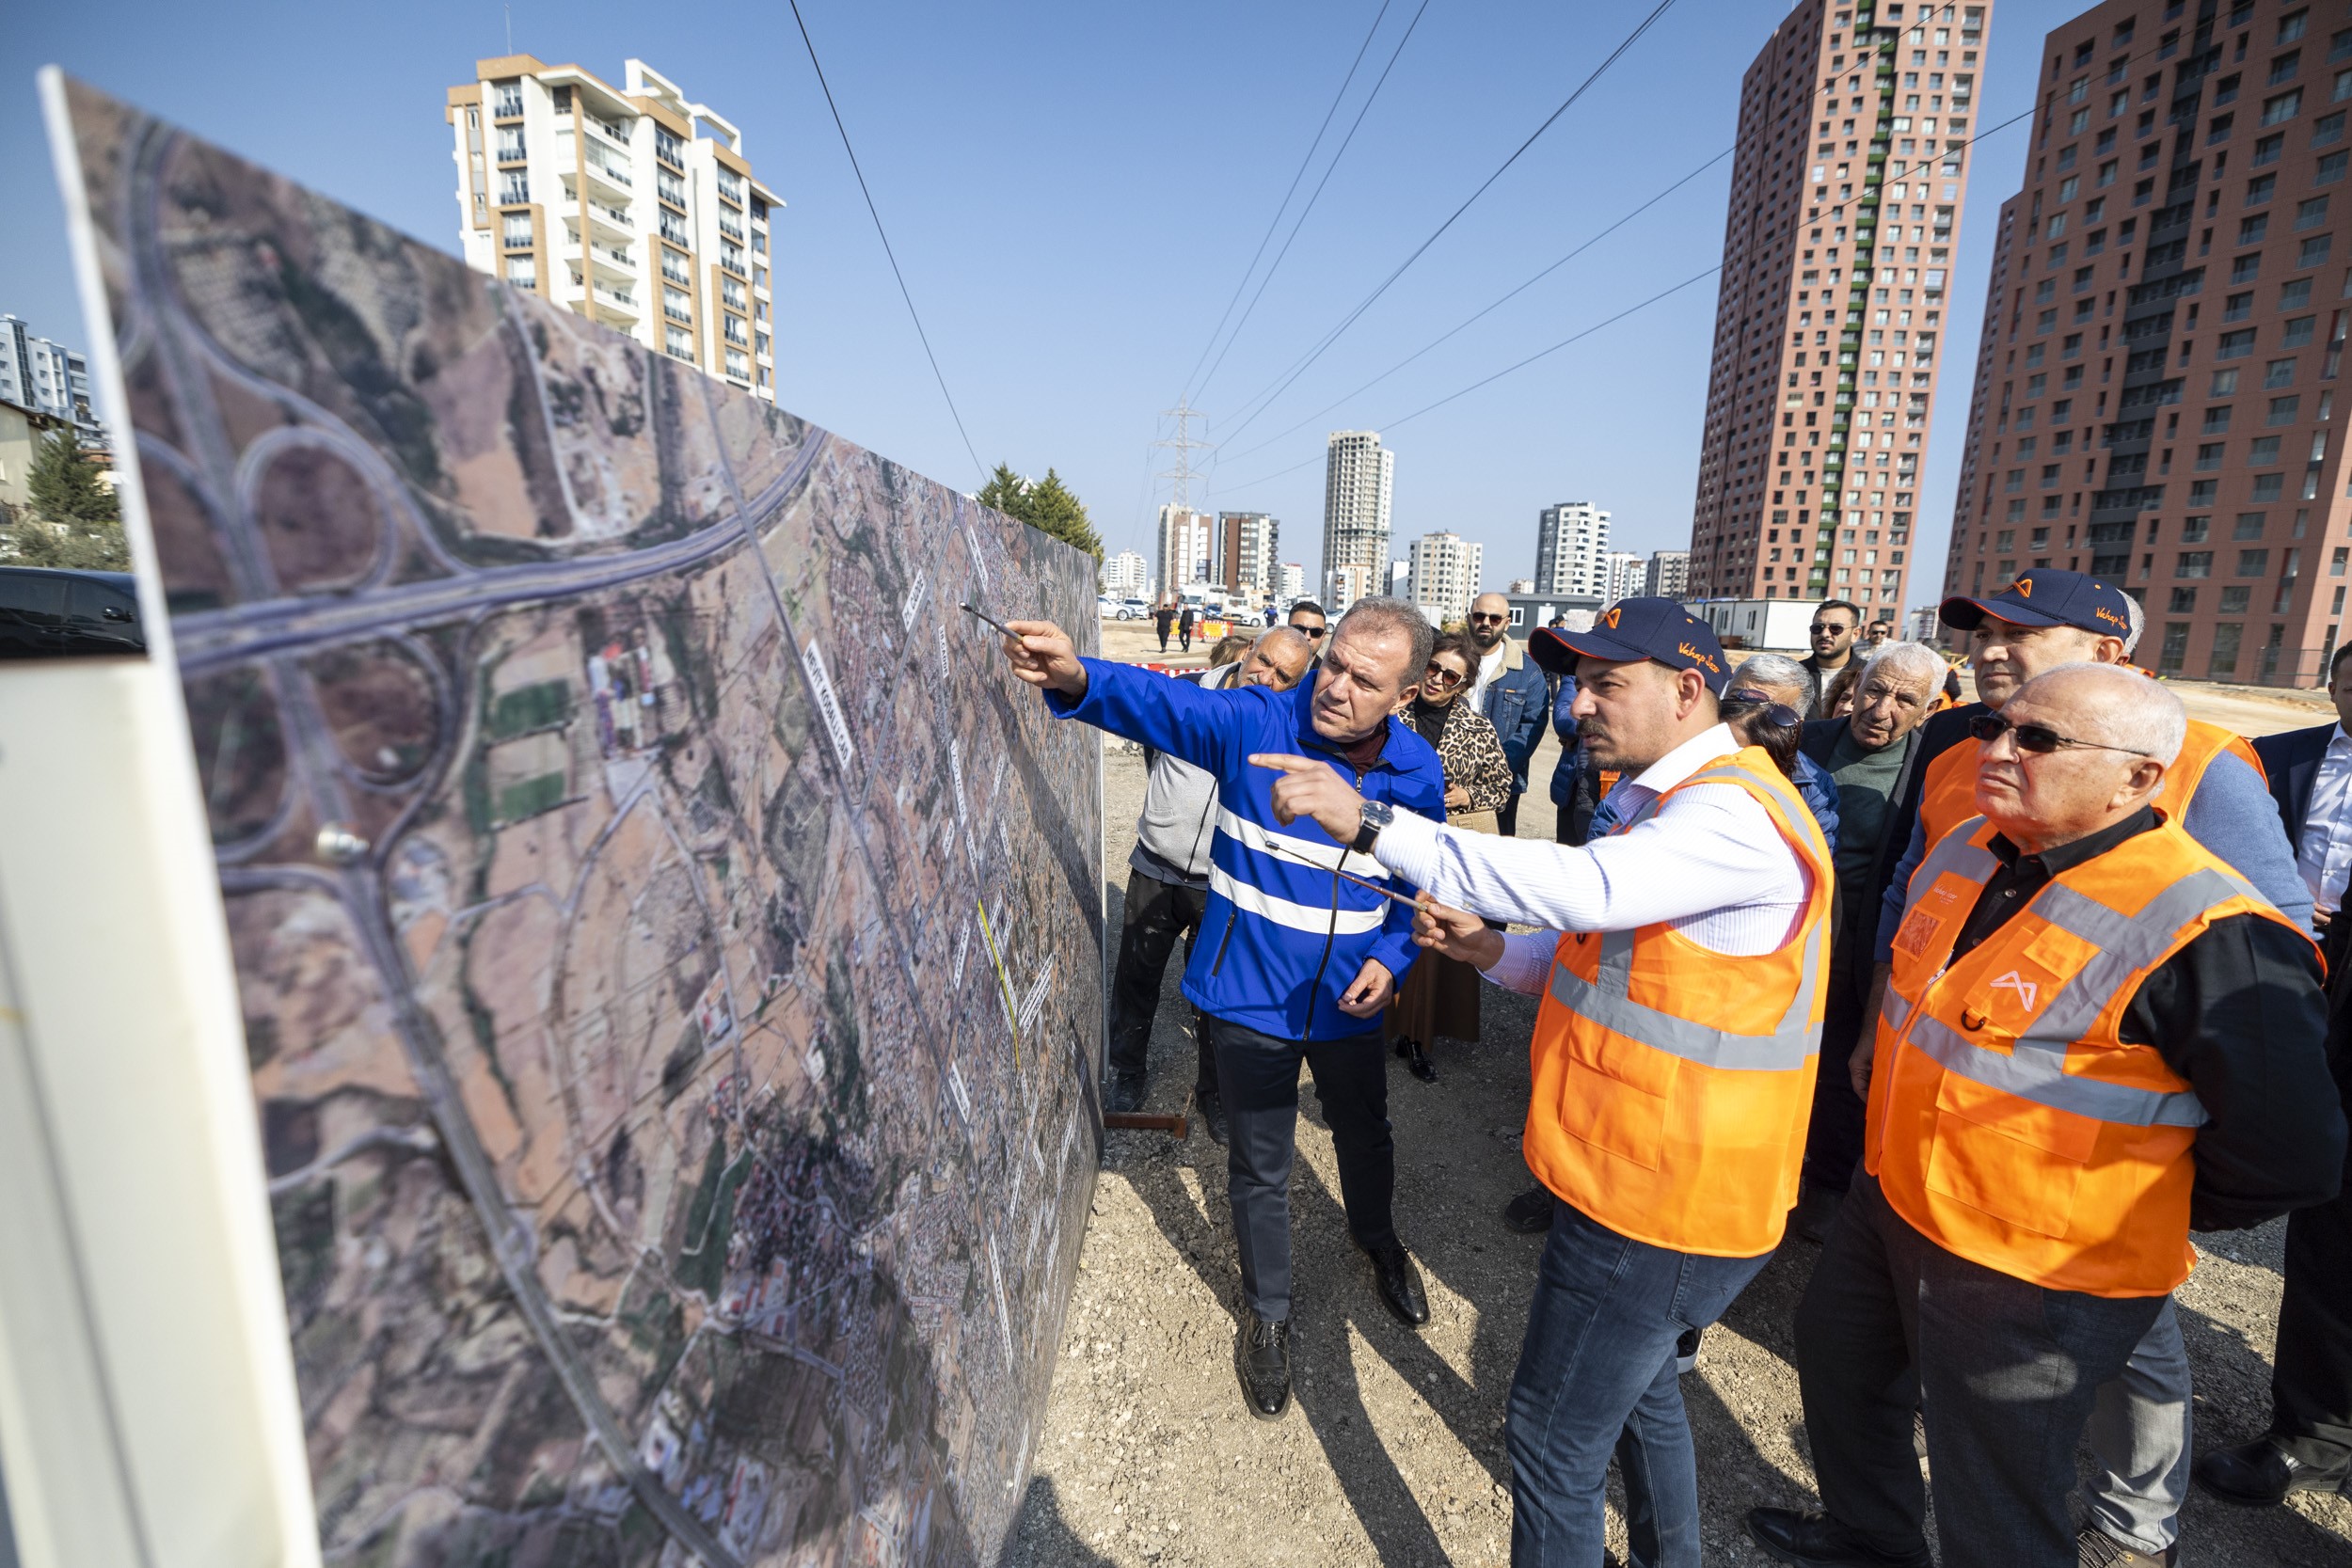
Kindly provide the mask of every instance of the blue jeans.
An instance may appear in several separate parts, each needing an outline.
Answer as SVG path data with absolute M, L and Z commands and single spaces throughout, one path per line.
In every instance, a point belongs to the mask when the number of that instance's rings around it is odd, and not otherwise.
M 1701 1546 L 1693 1448 L 1676 1372 L 1675 1344 L 1682 1333 L 1714 1323 L 1771 1257 L 1716 1258 L 1675 1252 L 1621 1236 L 1565 1203 L 1555 1203 L 1524 1343 L 1508 1402 L 1507 1438 L 1514 1489 L 1513 1561 L 1516 1568 L 1597 1568 L 1604 1555 L 1606 1469 L 1613 1450 L 1627 1493 L 1631 1568 L 1699 1568 Z

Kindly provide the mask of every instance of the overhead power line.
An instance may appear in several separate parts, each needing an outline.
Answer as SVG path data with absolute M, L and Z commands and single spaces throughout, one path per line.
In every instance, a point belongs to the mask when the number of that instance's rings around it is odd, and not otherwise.
M 1377 428 L 1387 431 L 1414 420 L 1539 360 L 1667 298 L 1723 270 L 1720 262 L 1597 324 L 1465 386 L 1398 419 L 1381 422 Z M 2026 109 L 1959 142 L 1960 148 L 1970 148 L 2033 115 L 2038 105 L 2029 104 Z M 1241 492 L 1324 461 L 1321 454 L 1232 487 Z M 1848 198 L 1822 208 L 1824 216 L 1843 212 L 1855 198 Z
M 1306 220 L 1341 161 L 1427 8 L 1430 0 L 1422 0 L 1359 109 L 1348 131 L 1284 240 L 1283 245 L 1263 277 L 1227 341 L 1200 385 L 1199 390 L 1205 390 L 1239 336 Z
M 1657 23 L 1676 0 L 1661 1 L 1532 134 L 1375 287 L 1271 387 L 1243 404 L 1250 410 L 1231 434 L 1235 436 L 1317 359 L 1530 149 L 1577 102 Z
M 1383 1 L 1322 121 L 1318 130 L 1283 196 L 1210 337 L 1184 380 L 1187 391 L 1216 343 L 1263 253 L 1324 137 L 1392 0 Z
M 1375 376 L 1277 434 L 1235 454 L 1237 459 L 1260 451 L 1312 422 L 1405 368 L 1535 284 L 1731 154 L 1728 148 L 1645 200 L 1534 275 Z
M 985 483 L 989 470 L 977 456 L 939 365 L 872 197 L 798 4 L 798 0 L 788 0 L 809 56 L 877 231 L 935 378 L 974 467 Z

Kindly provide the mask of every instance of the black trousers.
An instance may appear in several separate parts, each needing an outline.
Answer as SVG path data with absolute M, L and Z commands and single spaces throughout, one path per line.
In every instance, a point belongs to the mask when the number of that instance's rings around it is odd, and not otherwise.
M 1206 1022 L 1229 1124 L 1229 1192 L 1246 1302 L 1268 1321 L 1289 1319 L 1292 1291 L 1289 1183 L 1295 1154 L 1300 1062 L 1309 1064 L 1337 1154 L 1343 1201 L 1350 1234 L 1368 1248 L 1393 1244 L 1394 1153 L 1387 1105 L 1387 1049 L 1378 1030 L 1336 1040 L 1303 1042 L 1269 1035 L 1212 1017 Z
M 2100 1386 L 2120 1374 L 2169 1297 L 2106 1298 L 2045 1288 L 1965 1259 L 1934 1244 L 1889 1208 L 1874 1177 L 1856 1175 L 1795 1315 L 1795 1347 L 1806 1431 L 1823 1506 L 1834 1518 L 1890 1555 L 1916 1550 L 1924 1544 L 1927 1495 L 1911 1439 L 1915 1412 L 1923 1408 L 1944 1568 L 2075 1568 L 2077 1550 L 2069 1499 L 2076 1481 L 2075 1453 Z
M 2273 1436 L 2298 1461 L 2319 1470 L 2341 1471 L 2352 1463 L 2352 1195 L 2344 1195 L 2328 1203 L 2295 1212 L 2288 1220 L 2284 1254 L 2284 1291 L 2279 1317 L 2275 1357 Z
M 1873 1050 L 1876 1020 L 1866 1015 L 1870 973 L 1868 945 L 1848 940 L 1851 933 L 1841 925 L 1833 953 L 1816 1085 L 1810 1113 L 1803 1171 L 1809 1185 L 1831 1192 L 1845 1193 L 1860 1164 L 1865 1144 L 1866 1107 L 1851 1087 L 1850 1064 L 1853 1052 Z M 1844 923 L 1853 923 L 1861 917 L 1851 908 L 1840 911 Z M 1874 923 L 1876 907 L 1867 911 Z
M 1509 797 L 1506 803 L 1498 814 L 1498 832 L 1502 837 L 1517 837 L 1517 825 L 1519 803 L 1522 798 L 1521 792 L 1514 791 Z
M 1180 936 L 1188 938 L 1199 929 L 1208 896 L 1206 889 L 1168 882 L 1131 870 L 1125 899 L 1125 911 L 1113 984 L 1113 1005 L 1108 1048 L 1109 1066 L 1114 1074 L 1141 1074 L 1147 1070 L 1149 1040 L 1161 996 L 1165 968 Z M 1196 1093 L 1213 1093 L 1216 1083 L 1214 1060 L 1200 1013 L 1193 1011 L 1193 1030 L 1197 1047 Z

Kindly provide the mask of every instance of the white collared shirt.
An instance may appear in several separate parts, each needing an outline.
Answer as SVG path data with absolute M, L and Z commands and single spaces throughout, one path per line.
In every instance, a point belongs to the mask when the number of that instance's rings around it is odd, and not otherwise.
M 2318 765 L 2297 848 L 2297 863 L 2317 909 L 2332 912 L 2342 905 L 2352 872 L 2352 739 L 2340 723 Z
M 1546 927 L 1538 932 L 1505 937 L 1505 955 L 1486 974 L 1499 984 L 1530 993 L 1541 990 L 1560 931 L 1609 931 L 1665 923 L 1702 947 L 1732 957 L 1771 952 L 1788 940 L 1809 899 L 1811 873 L 1756 799 L 1739 786 L 1708 784 L 1683 791 L 1630 829 L 1581 847 L 1455 831 L 1401 812 L 1377 837 L 1372 853 L 1387 867 L 1427 890 L 1440 902 L 1491 918 Z M 1710 762 L 1742 749 L 1733 732 L 1720 723 L 1677 748 L 1635 778 L 1616 786 L 1629 821 Z

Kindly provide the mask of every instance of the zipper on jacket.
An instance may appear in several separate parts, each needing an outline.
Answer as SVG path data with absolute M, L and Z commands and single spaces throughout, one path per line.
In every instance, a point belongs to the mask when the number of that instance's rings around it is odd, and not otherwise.
M 1214 981 L 1218 975 L 1238 915 L 1237 908 L 1229 909 L 1229 922 L 1220 939 L 1213 963 L 1210 978 Z
M 1335 942 L 1337 915 L 1340 908 L 1340 881 L 1339 867 L 1334 865 L 1331 885 L 1331 918 L 1327 930 L 1326 942 L 1310 990 L 1310 1006 L 1302 1046 L 1311 1043 L 1313 1014 L 1320 993 L 1320 988 Z M 1355 771 L 1355 786 L 1360 798 L 1365 774 L 1360 768 Z M 1343 864 L 1348 847 L 1341 846 Z

